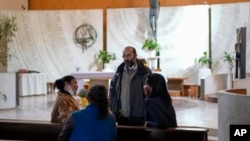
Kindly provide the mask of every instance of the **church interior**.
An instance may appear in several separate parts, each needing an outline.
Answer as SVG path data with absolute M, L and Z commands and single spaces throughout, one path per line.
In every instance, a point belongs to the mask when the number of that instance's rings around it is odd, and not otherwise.
M 250 124 L 250 114 L 247 110 L 250 105 L 248 101 L 250 93 L 250 50 L 249 46 L 250 40 L 249 36 L 250 18 L 250 0 L 184 0 L 180 1 L 166 0 L 125 0 L 121 1 L 113 0 L 41 0 L 0 0 L 0 22 L 5 17 L 13 17 L 17 26 L 13 37 L 7 43 L 0 39 L 0 124 L 6 120 L 25 120 L 50 121 L 50 113 L 57 94 L 52 88 L 55 80 L 65 75 L 71 74 L 77 78 L 79 90 L 101 83 L 108 87 L 111 79 L 114 75 L 119 64 L 123 62 L 122 51 L 126 46 L 132 46 L 136 48 L 138 59 L 142 60 L 153 72 L 162 74 L 166 79 L 169 92 L 173 100 L 173 105 L 176 110 L 178 125 L 185 127 L 199 127 L 208 129 L 208 141 L 225 141 L 230 139 L 229 125 L 236 124 Z M 115 59 L 110 60 L 108 64 L 104 64 L 98 57 L 101 50 L 116 55 Z M 147 40 L 154 40 L 158 45 L 159 49 L 154 52 L 143 48 Z M 159 2 L 155 9 L 149 1 Z M 77 95 L 75 98 L 81 103 Z

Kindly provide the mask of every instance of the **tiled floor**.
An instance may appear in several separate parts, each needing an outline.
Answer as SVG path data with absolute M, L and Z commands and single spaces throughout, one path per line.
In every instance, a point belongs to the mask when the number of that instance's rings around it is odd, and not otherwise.
M 218 129 L 218 108 L 217 103 L 211 103 L 207 101 L 199 100 L 195 98 L 183 97 L 174 97 L 173 100 L 173 104 L 175 108 L 177 116 L 178 124 L 182 126 L 190 126 L 205 127 L 213 129 Z
M 217 103 L 212 103 L 205 101 L 199 100 L 195 98 L 185 97 L 173 97 L 173 104 L 176 111 L 178 125 L 181 126 L 186 126 L 205 127 L 211 129 L 218 129 L 218 110 Z M 0 110 L 0 119 L 17 119 L 32 120 L 36 120 L 49 121 L 50 119 L 50 115 L 52 108 L 54 102 L 56 98 L 56 94 L 48 94 L 50 95 L 31 96 L 25 97 L 21 97 L 20 100 L 20 104 L 17 108 L 13 109 L 4 110 Z

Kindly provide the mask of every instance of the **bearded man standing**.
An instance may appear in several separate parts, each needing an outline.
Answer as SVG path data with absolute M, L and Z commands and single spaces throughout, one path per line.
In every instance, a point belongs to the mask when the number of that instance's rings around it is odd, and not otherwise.
M 123 61 L 124 62 L 119 65 L 113 78 L 111 81 L 110 86 L 109 95 L 110 105 L 110 109 L 116 117 L 116 119 L 118 123 L 118 125 L 128 125 L 143 126 L 145 121 L 144 114 L 144 98 L 145 96 L 143 87 L 145 83 L 145 75 L 149 73 L 152 73 L 150 69 L 137 59 L 137 55 L 136 50 L 134 47 L 130 46 L 124 48 L 123 55 Z

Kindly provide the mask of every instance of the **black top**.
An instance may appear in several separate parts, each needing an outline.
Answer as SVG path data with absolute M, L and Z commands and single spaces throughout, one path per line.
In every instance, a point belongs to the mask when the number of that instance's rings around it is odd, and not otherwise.
M 164 128 L 171 127 L 177 127 L 177 123 L 176 116 L 174 108 L 171 104 L 166 105 L 161 97 L 157 96 L 158 97 L 146 97 L 145 100 L 145 116 L 147 124 L 146 127 Z

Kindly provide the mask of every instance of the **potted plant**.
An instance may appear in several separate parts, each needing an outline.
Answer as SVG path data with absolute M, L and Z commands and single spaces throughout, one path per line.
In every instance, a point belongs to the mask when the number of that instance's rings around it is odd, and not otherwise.
M 198 59 L 198 63 L 201 64 L 202 67 L 199 68 L 198 75 L 198 85 L 201 85 L 201 79 L 203 79 L 208 76 L 211 75 L 211 68 L 210 70 L 209 66 L 212 62 L 210 57 L 208 55 L 206 51 L 204 51 L 203 54 L 204 55 L 199 58 Z M 195 58 L 195 62 L 197 61 Z
M 108 66 L 111 60 L 116 60 L 116 54 L 112 53 L 110 53 L 104 50 L 100 50 L 100 51 L 98 55 L 98 59 L 101 60 L 104 66 L 104 69 L 110 69 L 110 66 Z
M 202 66 L 206 66 L 212 63 L 211 59 L 208 55 L 206 51 L 204 51 L 203 54 L 203 56 L 198 59 L 198 64 L 199 62 Z
M 78 95 L 81 99 L 81 103 L 83 107 L 87 106 L 88 105 L 88 101 L 86 97 L 88 92 L 86 89 L 81 89 L 78 94 Z
M 234 66 L 233 65 L 233 61 L 236 60 L 235 57 L 227 52 L 224 52 L 224 62 L 227 62 L 230 67 Z
M 160 49 L 160 45 L 157 43 L 158 42 L 153 39 L 146 39 L 145 43 L 143 44 L 142 49 L 150 51 L 156 50 L 157 51 L 161 50 Z
M 231 89 L 232 88 L 233 74 L 232 75 L 233 62 L 235 59 L 235 57 L 227 52 L 224 52 L 224 62 L 227 62 L 228 66 L 228 76 L 227 85 L 227 89 Z
M 116 55 L 114 53 L 110 53 L 104 50 L 100 50 L 98 57 L 101 61 L 102 60 L 103 63 L 106 64 L 104 63 L 108 63 L 112 60 L 115 60 L 116 59 Z
M 0 96 L 3 101 L 7 101 L 7 97 L 4 93 L 3 95 L 0 91 Z
M 143 45 L 142 48 L 142 49 L 150 52 L 152 54 L 150 55 L 151 57 L 156 56 L 156 51 L 159 51 L 160 50 L 160 46 L 157 42 L 156 40 L 152 39 L 146 39 L 146 40 Z
M 12 37 L 14 37 L 17 30 L 17 25 L 15 21 L 16 18 L 14 17 L 2 16 L 4 17 L 0 17 L 0 49 L 0 64 L 1 64 L 4 71 L 7 71 L 7 65 L 8 57 L 10 57 L 13 55 L 8 54 L 8 48 L 7 43 L 11 41 L 12 41 Z

